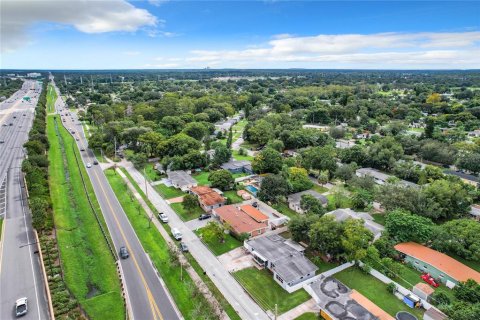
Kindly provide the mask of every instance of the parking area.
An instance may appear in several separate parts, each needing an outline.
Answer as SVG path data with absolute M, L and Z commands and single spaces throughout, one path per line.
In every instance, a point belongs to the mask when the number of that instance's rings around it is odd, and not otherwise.
M 244 247 L 242 246 L 228 252 L 222 255 L 218 256 L 219 261 L 224 267 L 224 268 L 230 272 L 235 272 L 246 268 L 253 267 L 257 266 L 253 260 L 251 255 L 246 252 Z
M 211 217 L 211 218 L 203 220 L 199 220 L 198 218 L 185 222 L 185 224 L 190 230 L 194 231 L 205 226 L 208 222 L 213 221 L 217 222 L 217 220 L 215 218 Z

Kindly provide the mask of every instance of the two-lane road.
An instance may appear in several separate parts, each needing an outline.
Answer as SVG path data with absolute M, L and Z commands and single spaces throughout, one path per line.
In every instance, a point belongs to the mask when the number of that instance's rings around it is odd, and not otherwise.
M 74 113 L 70 113 L 63 102 L 59 97 L 55 106 L 58 113 L 64 116 L 57 118 L 58 124 L 63 123 L 66 128 L 75 130 L 74 138 L 78 139 L 77 143 L 80 149 L 86 149 L 81 154 L 83 165 L 91 162 L 92 166 L 86 170 L 91 181 L 116 250 L 123 246 L 127 247 L 131 257 L 120 261 L 123 270 L 128 297 L 130 304 L 132 318 L 140 320 L 147 319 L 175 320 L 180 318 L 175 306 L 171 300 L 148 256 L 145 252 L 136 234 L 108 182 L 100 166 L 93 164 L 95 156 L 88 148 L 87 141 L 81 125 Z
M 2 201 L 6 200 L 6 210 L 4 218 L 2 241 L 0 248 L 0 319 L 15 319 L 14 306 L 15 302 L 18 298 L 27 297 L 29 307 L 28 313 L 23 319 L 45 320 L 49 318 L 45 288 L 41 272 L 39 259 L 31 222 L 31 216 L 27 204 L 21 171 L 21 164 L 24 157 L 23 145 L 27 140 L 33 117 L 33 109 L 37 102 L 39 86 L 36 82 L 26 81 L 24 87 L 0 105 L 0 172 L 0 185 L 6 178 L 7 192 L 7 199 L 0 199 Z M 31 102 L 22 101 L 24 96 L 30 96 Z

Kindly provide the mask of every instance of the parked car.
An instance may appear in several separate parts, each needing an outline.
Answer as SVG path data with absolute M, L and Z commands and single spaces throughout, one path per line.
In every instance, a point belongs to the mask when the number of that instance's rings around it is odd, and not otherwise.
M 201 214 L 199 218 L 197 219 L 201 220 L 205 220 L 211 218 L 211 215 L 209 214 Z
M 177 240 L 181 240 L 182 239 L 182 235 L 180 231 L 176 228 L 172 228 L 171 231 L 173 237 Z
M 258 202 L 253 202 L 252 205 L 255 209 L 256 208 L 258 207 Z
M 17 299 L 15 305 L 15 311 L 16 317 L 18 317 L 26 315 L 28 311 L 28 302 L 26 297 L 22 297 L 24 298 Z
M 164 223 L 168 223 L 169 220 L 167 215 L 164 213 L 159 213 L 158 216 L 159 220 L 163 222 Z
M 187 252 L 189 251 L 188 247 L 184 242 L 180 242 L 179 247 L 182 253 L 183 252 Z
M 123 246 L 123 247 L 120 248 L 119 253 L 119 254 L 122 259 L 126 259 L 129 258 L 129 254 L 127 248 Z

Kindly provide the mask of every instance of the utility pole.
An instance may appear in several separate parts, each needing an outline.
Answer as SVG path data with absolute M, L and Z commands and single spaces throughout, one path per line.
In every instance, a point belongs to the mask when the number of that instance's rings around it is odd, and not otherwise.
M 145 166 L 143 169 L 144 173 L 144 177 L 145 189 L 146 197 L 147 201 L 149 201 L 148 194 L 148 190 L 147 179 Z M 149 228 L 151 227 L 151 223 L 153 219 L 153 211 L 149 218 Z M 148 203 L 147 204 L 148 206 Z
M 279 305 L 275 304 L 275 312 L 274 319 L 277 320 L 278 314 L 278 306 Z
M 117 158 L 117 152 L 116 141 L 116 137 L 114 137 L 114 145 L 115 159 Z

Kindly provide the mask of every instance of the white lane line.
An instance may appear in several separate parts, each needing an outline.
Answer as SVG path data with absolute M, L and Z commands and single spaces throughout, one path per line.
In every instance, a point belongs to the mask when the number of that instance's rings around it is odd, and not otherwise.
M 38 319 L 41 320 L 40 303 L 40 302 L 37 289 L 36 274 L 34 268 L 32 253 L 30 246 L 28 246 L 29 253 L 33 277 L 34 287 L 36 299 L 37 309 L 38 315 Z M 24 202 L 23 193 L 21 188 L 20 171 L 18 175 L 18 180 L 21 198 L 21 203 L 23 214 L 25 231 L 27 236 L 27 243 L 30 243 L 29 231 L 27 226 L 26 217 L 26 211 L 24 206 Z M 38 248 L 38 243 L 37 246 Z

